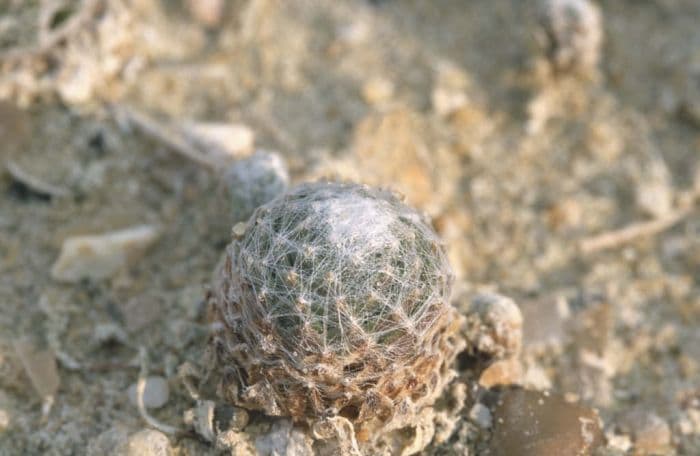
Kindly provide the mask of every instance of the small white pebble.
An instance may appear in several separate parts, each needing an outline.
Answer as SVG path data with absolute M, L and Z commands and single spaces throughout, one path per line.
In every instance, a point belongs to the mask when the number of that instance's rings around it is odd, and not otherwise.
M 431 98 L 433 109 L 440 117 L 447 117 L 466 105 L 468 100 L 466 95 L 463 91 L 455 89 L 451 89 L 440 87 L 438 87 L 433 90 Z
M 673 209 L 673 201 L 674 195 L 670 172 L 662 158 L 655 157 L 647 163 L 636 185 L 636 201 L 638 206 L 642 212 L 649 216 L 659 218 L 668 215 Z
M 238 238 L 242 237 L 245 233 L 246 228 L 247 224 L 242 222 L 239 222 L 234 225 L 232 229 L 232 233 L 234 237 Z
M 124 452 L 126 456 L 168 456 L 172 454 L 170 443 L 166 435 L 158 431 L 150 429 L 144 429 L 130 436 L 126 446 L 126 451 Z
M 41 398 L 46 398 L 53 397 L 56 393 L 60 384 L 60 377 L 57 369 L 56 360 L 53 352 L 49 350 L 42 350 L 29 342 L 21 340 L 17 340 L 13 342 L 15 352 L 21 363 L 32 385 Z
M 620 451 L 626 452 L 630 450 L 632 446 L 632 444 L 630 436 L 625 434 L 621 434 L 607 433 L 606 436 L 609 448 L 610 447 Z
M 390 100 L 394 93 L 394 84 L 388 79 L 380 77 L 370 78 L 363 86 L 362 91 L 363 97 L 367 103 L 376 106 L 384 104 Z
M 184 132 L 188 139 L 200 145 L 214 149 L 232 157 L 239 157 L 253 150 L 255 139 L 255 135 L 252 129 L 246 125 L 240 124 L 216 123 L 187 123 L 182 126 Z
M 4 409 L 0 409 L 0 432 L 4 432 L 9 426 L 11 421 L 10 419 L 10 415 L 8 411 Z
M 481 351 L 492 352 L 500 358 L 510 354 L 517 354 L 520 350 L 522 343 L 522 330 L 523 318 L 520 309 L 513 300 L 505 296 L 494 293 L 481 293 L 473 298 L 467 317 L 472 327 L 468 335 L 470 342 Z M 472 326 L 478 323 L 476 327 Z
M 169 398 L 169 387 L 165 378 L 158 376 L 152 376 L 145 379 L 145 386 L 143 396 L 143 400 L 145 408 L 159 408 L 166 404 Z M 132 404 L 137 405 L 137 390 L 138 382 L 130 386 L 127 392 L 129 399 Z
M 231 165 L 222 177 L 223 184 L 228 194 L 231 204 L 233 219 L 238 222 L 247 220 L 256 208 L 270 201 L 286 190 L 289 182 L 289 176 L 286 164 L 280 155 L 272 152 L 260 151 L 247 158 L 239 160 Z
M 209 27 L 217 27 L 221 22 L 225 4 L 224 0 L 187 0 L 187 6 L 193 18 L 202 25 Z
M 484 405 L 480 403 L 476 403 L 471 409 L 469 413 L 469 418 L 482 429 L 487 429 L 491 427 L 492 423 L 492 416 L 490 410 Z

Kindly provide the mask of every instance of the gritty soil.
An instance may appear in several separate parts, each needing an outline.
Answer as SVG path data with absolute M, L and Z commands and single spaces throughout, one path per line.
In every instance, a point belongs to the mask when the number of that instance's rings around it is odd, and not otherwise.
M 288 163 L 293 183 L 332 176 L 394 188 L 429 215 L 445 241 L 457 278 L 456 297 L 493 290 L 515 299 L 524 315 L 523 349 L 515 370 L 494 383 L 517 383 L 529 389 L 551 390 L 599 411 L 606 436 L 603 454 L 700 454 L 700 210 L 697 203 L 677 222 L 661 232 L 602 250 L 581 250 L 582 239 L 673 214 L 700 185 L 700 8 L 698 0 L 600 0 L 605 35 L 600 68 L 594 75 L 552 73 L 537 45 L 534 1 L 502 0 L 381 1 L 239 0 L 228 2 L 217 26 L 205 26 L 178 0 L 108 1 L 66 41 L 44 50 L 37 25 L 44 2 L 0 0 L 0 99 L 0 162 L 10 163 L 45 185 L 37 186 L 10 172 L 0 174 L 0 454 L 81 454 L 103 432 L 120 428 L 132 433 L 147 427 L 126 392 L 139 376 L 139 348 L 146 348 L 150 374 L 166 377 L 171 391 L 166 405 L 151 412 L 160 421 L 182 427 L 183 412 L 194 404 L 176 374 L 182 362 L 200 362 L 208 331 L 204 301 L 211 275 L 230 237 L 237 212 L 222 194 L 219 174 L 184 157 L 114 114 L 114 106 L 126 106 L 171 121 L 242 123 L 254 132 L 256 148 L 278 151 Z M 102 233 L 144 224 L 160 227 L 157 243 L 106 279 L 61 283 L 50 275 L 64 240 L 71 236 Z M 18 358 L 17 340 L 54 353 L 60 385 L 48 411 Z M 428 447 L 425 454 L 462 454 L 479 441 L 466 409 L 452 437 Z M 170 438 L 175 454 L 215 454 L 214 449 L 200 438 Z M 50 16 L 48 29 L 57 30 L 79 11 L 69 6 Z M 251 432 L 264 428 L 266 417 L 253 415 Z M 638 437 L 651 429 L 662 436 L 650 443 Z

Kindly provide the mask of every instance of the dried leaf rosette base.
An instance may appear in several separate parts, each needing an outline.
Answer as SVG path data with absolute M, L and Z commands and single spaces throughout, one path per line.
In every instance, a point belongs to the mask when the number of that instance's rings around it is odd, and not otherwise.
M 300 185 L 255 211 L 242 234 L 230 244 L 210 296 L 210 308 L 216 324 L 211 346 L 220 380 L 219 391 L 231 403 L 271 415 L 292 417 L 296 421 L 318 422 L 325 418 L 344 417 L 353 424 L 360 440 L 409 424 L 421 408 L 432 403 L 452 377 L 451 365 L 462 344 L 459 338 L 460 318 L 448 301 L 453 276 L 439 239 L 421 215 L 388 192 L 353 184 L 317 183 Z

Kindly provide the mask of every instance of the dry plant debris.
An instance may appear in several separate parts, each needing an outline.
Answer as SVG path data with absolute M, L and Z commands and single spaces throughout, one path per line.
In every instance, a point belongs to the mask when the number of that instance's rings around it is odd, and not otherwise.
M 580 251 L 585 254 L 589 254 L 608 249 L 622 246 L 642 238 L 654 236 L 672 227 L 680 222 L 693 213 L 695 210 L 696 201 L 700 201 L 700 191 L 694 191 L 684 199 L 681 206 L 667 214 L 660 216 L 653 220 L 644 222 L 635 223 L 623 228 L 581 240 L 579 244 Z

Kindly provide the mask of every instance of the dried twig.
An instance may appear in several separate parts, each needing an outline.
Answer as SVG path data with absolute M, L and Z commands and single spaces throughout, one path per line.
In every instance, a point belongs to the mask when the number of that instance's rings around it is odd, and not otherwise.
M 17 48 L 13 48 L 0 53 L 0 62 L 5 61 L 14 61 L 43 55 L 49 52 L 56 46 L 68 38 L 96 16 L 104 1 L 105 0 L 84 0 L 80 6 L 80 10 L 76 13 L 63 25 L 59 29 L 46 31 L 39 44 L 35 46 Z
M 279 127 L 276 123 L 270 116 L 256 110 L 251 113 L 252 120 L 262 129 L 266 132 L 276 141 L 282 146 L 288 150 L 299 150 L 295 140 L 283 129 Z
M 70 195 L 69 191 L 65 189 L 45 182 L 21 169 L 17 164 L 10 160 L 8 160 L 5 164 L 7 171 L 15 181 L 19 182 L 35 192 L 43 195 L 47 195 L 53 197 L 65 197 Z
M 162 123 L 146 114 L 122 105 L 112 105 L 112 110 L 119 123 L 125 122 L 135 127 L 142 133 L 164 144 L 177 153 L 190 160 L 209 169 L 216 170 L 220 169 L 222 164 L 226 158 L 219 155 L 212 151 L 205 152 L 194 147 L 186 138 L 183 132 L 176 127 Z
M 700 191 L 696 191 L 687 199 L 687 203 L 683 205 L 675 211 L 665 216 L 647 222 L 635 223 L 624 228 L 583 239 L 579 243 L 579 250 L 584 254 L 590 254 L 604 250 L 621 246 L 629 243 L 641 238 L 650 237 L 666 230 L 677 224 L 693 212 L 695 202 L 700 199 Z
M 176 434 L 182 431 L 179 428 L 163 423 L 149 415 L 144 404 L 144 399 L 143 399 L 146 383 L 146 379 L 148 375 L 147 360 L 146 351 L 144 347 L 139 347 L 139 356 L 141 367 L 137 384 L 136 395 L 137 406 L 140 414 L 145 421 L 152 427 L 166 434 Z

